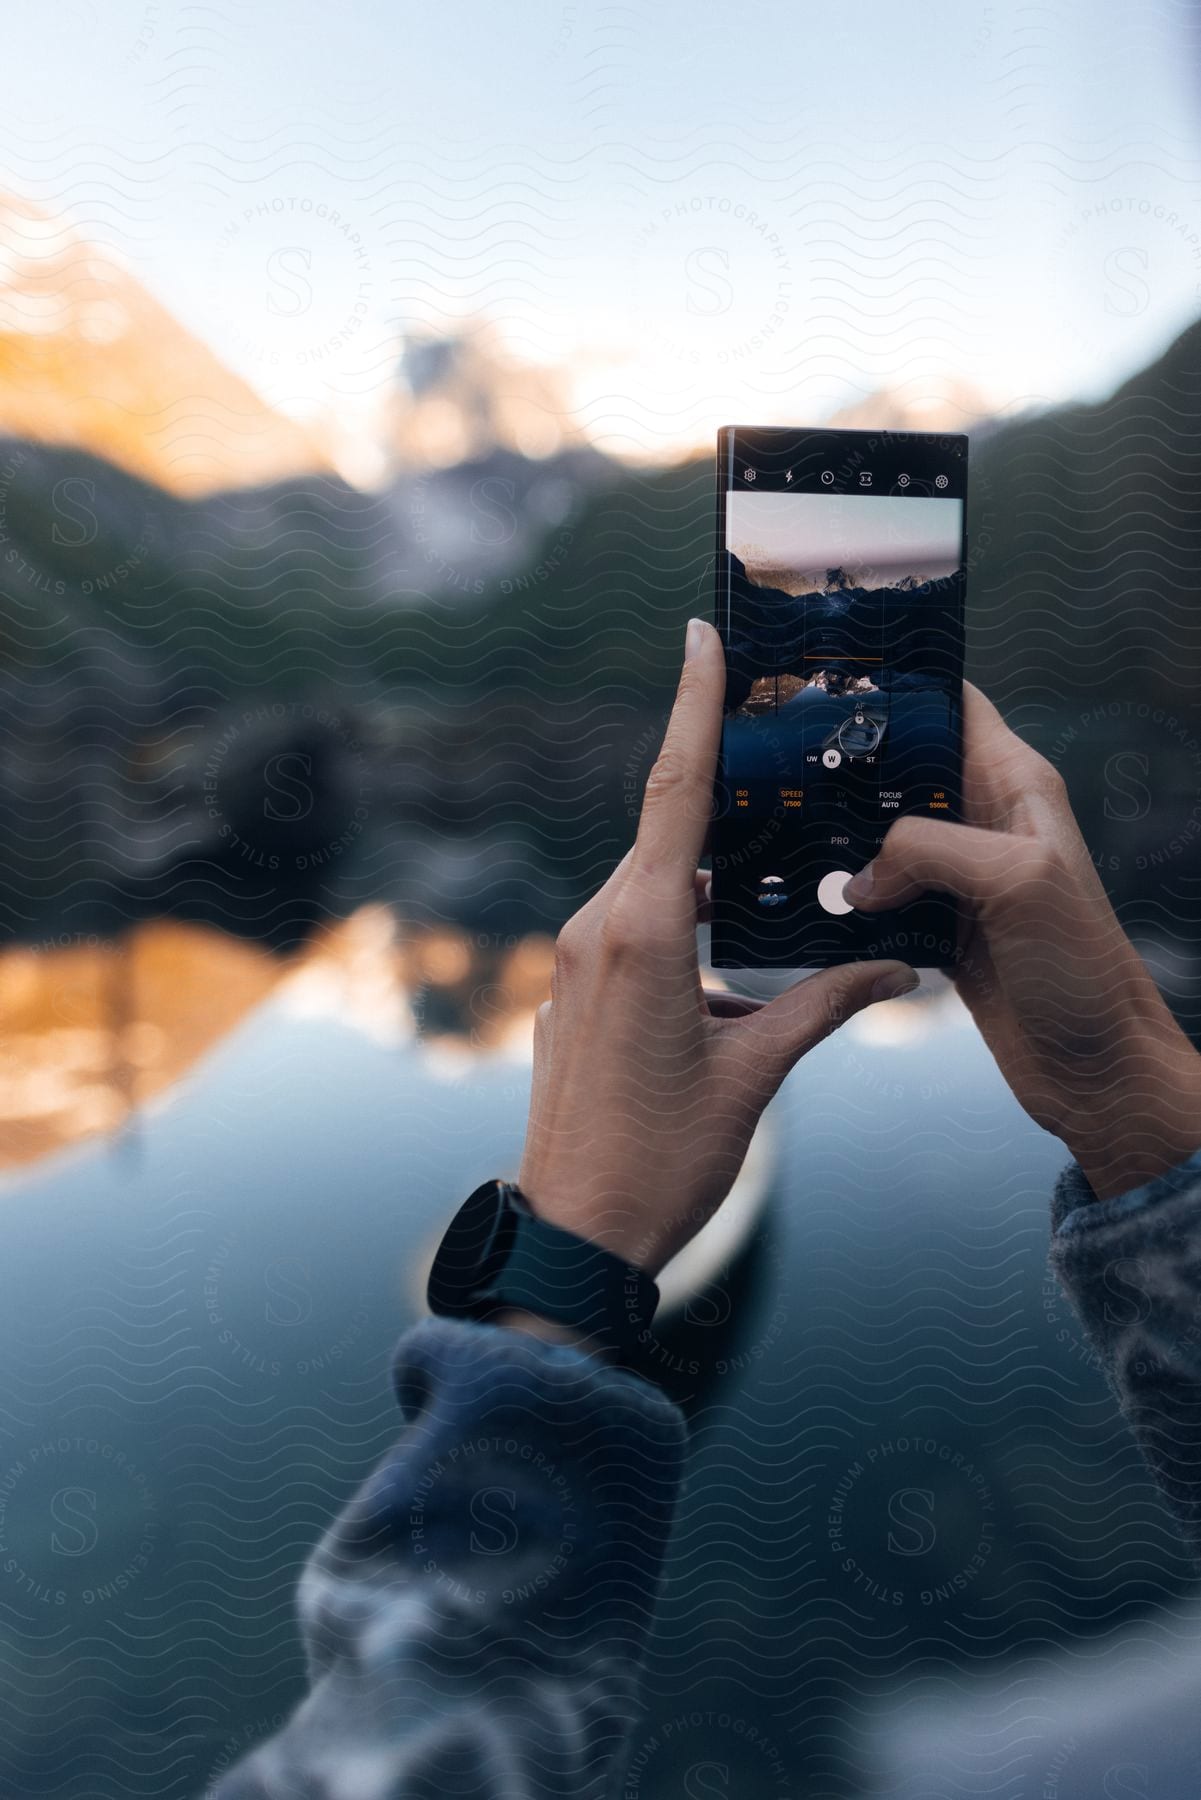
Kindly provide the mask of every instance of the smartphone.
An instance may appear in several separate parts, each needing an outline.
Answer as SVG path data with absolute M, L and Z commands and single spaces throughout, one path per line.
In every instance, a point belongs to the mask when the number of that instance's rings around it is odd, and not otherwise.
M 729 426 L 718 435 L 716 623 L 726 648 L 727 684 L 712 833 L 712 963 L 715 968 L 801 968 L 896 956 L 920 968 L 948 968 L 955 962 L 957 915 L 952 898 L 931 892 L 888 914 L 859 914 L 842 898 L 847 879 L 876 854 L 891 823 L 906 813 L 953 820 L 960 815 L 968 440 L 965 435 Z

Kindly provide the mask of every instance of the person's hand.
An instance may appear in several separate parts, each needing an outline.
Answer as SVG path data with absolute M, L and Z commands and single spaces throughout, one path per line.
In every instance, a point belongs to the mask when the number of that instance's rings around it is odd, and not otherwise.
M 705 877 L 697 871 L 710 819 L 725 684 L 721 641 L 710 625 L 690 623 L 683 674 L 661 752 L 648 781 L 635 846 L 598 894 L 566 924 L 558 939 L 551 1000 L 537 1014 L 531 1118 L 518 1182 L 538 1215 L 601 1244 L 654 1274 L 702 1226 L 727 1194 L 739 1170 L 759 1116 L 789 1070 L 807 1050 L 871 1001 L 895 996 L 916 986 L 917 976 L 905 963 L 886 961 L 848 965 L 815 974 L 768 1004 L 703 992 L 695 932 L 705 912 Z
M 893 824 L 877 857 L 848 883 L 844 894 L 861 912 L 881 912 L 931 889 L 957 896 L 966 917 L 956 984 L 1018 1101 L 1037 1122 L 1065 1140 L 1099 1198 L 1109 1198 L 1171 1168 L 1201 1147 L 1201 1059 L 1180 1030 L 1144 964 L 1117 921 L 1073 816 L 1062 779 L 1051 765 L 1011 732 L 988 699 L 969 684 L 965 689 L 964 824 L 909 815 Z

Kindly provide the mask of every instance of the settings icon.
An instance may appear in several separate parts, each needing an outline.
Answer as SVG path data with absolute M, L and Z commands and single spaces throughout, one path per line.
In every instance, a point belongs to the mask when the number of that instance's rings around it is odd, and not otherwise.
M 948 478 L 945 474 L 938 474 L 935 479 L 935 487 L 943 491 L 949 485 Z

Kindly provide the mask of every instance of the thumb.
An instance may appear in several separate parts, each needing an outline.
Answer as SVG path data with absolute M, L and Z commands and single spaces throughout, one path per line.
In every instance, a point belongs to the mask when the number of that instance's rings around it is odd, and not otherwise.
M 1039 848 L 1034 839 L 1021 840 L 999 831 L 911 815 L 899 819 L 890 827 L 875 858 L 858 871 L 844 887 L 845 898 L 858 910 L 868 912 L 894 909 L 926 891 L 940 891 L 980 906 L 1004 893 L 1015 873 Z
M 761 1066 L 772 1092 L 801 1057 L 855 1014 L 877 1001 L 895 998 L 916 988 L 920 979 L 910 965 L 894 960 L 851 963 L 822 971 L 797 984 L 767 1005 L 730 1026 L 739 1041 L 742 1059 Z

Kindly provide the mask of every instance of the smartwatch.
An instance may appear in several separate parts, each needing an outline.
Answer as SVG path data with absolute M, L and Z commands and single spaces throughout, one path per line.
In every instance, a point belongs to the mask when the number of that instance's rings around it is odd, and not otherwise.
M 483 1321 L 515 1308 L 572 1330 L 613 1361 L 630 1368 L 638 1368 L 639 1350 L 658 1304 L 659 1290 L 649 1275 L 599 1246 L 537 1217 L 518 1186 L 494 1178 L 476 1189 L 453 1217 L 436 1254 L 426 1291 L 430 1311 L 439 1316 Z

